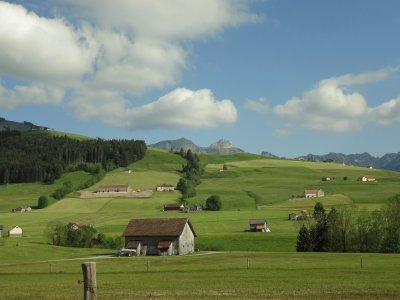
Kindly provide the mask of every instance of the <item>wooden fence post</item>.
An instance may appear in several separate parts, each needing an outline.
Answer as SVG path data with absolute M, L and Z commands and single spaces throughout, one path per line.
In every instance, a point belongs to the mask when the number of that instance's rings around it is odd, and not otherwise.
M 363 267 L 363 258 L 361 256 L 361 270 Z
M 150 261 L 147 261 L 147 272 L 151 271 L 150 270 Z
M 88 262 L 81 265 L 83 274 L 84 292 L 84 300 L 96 300 L 97 296 L 97 292 L 96 271 L 96 262 Z
M 247 269 L 249 269 L 250 265 L 250 260 L 251 259 L 247 258 Z
M 49 271 L 51 275 L 52 272 L 52 264 L 50 262 L 49 267 Z

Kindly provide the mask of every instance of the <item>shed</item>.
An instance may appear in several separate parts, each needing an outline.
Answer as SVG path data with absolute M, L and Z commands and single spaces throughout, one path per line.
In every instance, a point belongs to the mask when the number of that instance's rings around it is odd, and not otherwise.
M 367 182 L 372 182 L 376 180 L 373 176 L 362 176 L 357 179 L 358 181 Z
M 162 218 L 158 219 L 134 219 L 130 220 L 123 233 L 125 240 L 125 248 L 136 250 L 137 255 L 158 255 L 162 256 L 173 255 L 180 255 L 194 252 L 194 239 L 197 235 L 194 230 L 193 226 L 188 218 Z
M 113 185 L 101 185 L 96 188 L 95 193 L 126 193 L 129 191 L 129 187 L 128 185 L 120 184 L 115 184 Z
M 257 232 L 266 232 L 267 230 L 267 220 L 265 219 L 251 219 L 253 220 L 249 220 L 250 231 Z
M 22 228 L 19 227 L 19 226 L 15 226 L 11 228 L 8 232 L 8 236 L 11 237 L 22 237 L 22 232 L 23 234 Z
M 168 204 L 164 205 L 164 211 L 179 211 L 184 209 L 186 207 L 182 204 L 172 203 L 173 204 Z
M 175 190 L 175 186 L 170 184 L 160 184 L 156 186 L 156 191 L 162 192 L 165 191 L 173 191 Z
M 313 189 L 311 190 L 305 190 L 304 193 L 304 197 L 308 198 L 319 197 L 324 197 L 324 191 L 322 189 L 316 190 L 318 189 Z

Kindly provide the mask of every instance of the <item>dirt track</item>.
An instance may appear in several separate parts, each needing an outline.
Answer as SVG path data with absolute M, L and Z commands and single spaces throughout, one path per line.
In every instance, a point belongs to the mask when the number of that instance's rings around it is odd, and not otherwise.
M 88 199 L 89 198 L 148 198 L 152 197 L 153 193 L 155 193 L 151 190 L 145 190 L 143 191 L 138 191 L 118 192 L 106 192 L 98 193 L 91 191 L 80 191 L 80 198 Z

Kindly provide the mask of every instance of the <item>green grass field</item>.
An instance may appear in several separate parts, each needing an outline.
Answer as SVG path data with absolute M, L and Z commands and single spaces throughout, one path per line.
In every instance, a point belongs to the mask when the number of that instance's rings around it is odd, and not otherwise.
M 6 232 L 10 226 L 17 225 L 24 229 L 24 238 L 0 238 L 0 299 L 75 299 L 81 297 L 83 287 L 76 282 L 82 278 L 80 264 L 84 261 L 97 261 L 98 273 L 99 299 L 144 299 L 151 293 L 158 299 L 285 299 L 289 298 L 306 299 L 389 299 L 400 298 L 398 272 L 400 265 L 400 255 L 362 254 L 295 253 L 295 245 L 300 223 L 287 220 L 289 213 L 306 209 L 311 211 L 317 200 L 326 206 L 349 205 L 377 209 L 395 194 L 400 192 L 400 173 L 332 164 L 264 158 L 248 154 L 221 156 L 201 154 L 201 161 L 207 163 L 202 182 L 196 189 L 198 194 L 189 200 L 190 204 L 203 203 L 211 194 L 219 194 L 224 208 L 218 212 L 177 213 L 161 211 L 164 204 L 176 202 L 181 195 L 177 192 L 155 192 L 151 198 L 103 198 L 81 199 L 74 193 L 44 209 L 25 213 L 10 213 L 11 208 L 24 205 L 36 205 L 38 197 L 43 194 L 49 195 L 67 179 L 77 184 L 88 179 L 90 175 L 83 172 L 67 173 L 53 185 L 37 183 L 0 186 L 0 223 Z M 195 242 L 199 252 L 183 257 L 151 257 L 117 258 L 103 257 L 115 253 L 113 249 L 82 249 L 50 246 L 46 241 L 44 232 L 47 224 L 55 220 L 91 224 L 100 232 L 113 236 L 121 235 L 129 219 L 150 217 L 189 217 L 198 235 Z M 99 184 L 128 184 L 135 190 L 153 189 L 160 183 L 176 184 L 180 177 L 179 170 L 185 161 L 177 155 L 149 148 L 144 159 L 130 166 L 133 172 L 129 173 L 122 168 L 109 172 Z M 267 218 L 271 233 L 247 233 L 249 219 Z M 307 199 L 299 197 L 305 189 L 322 188 L 327 196 L 319 199 Z M 376 176 L 377 182 L 363 183 L 355 180 L 362 175 Z M 336 177 L 331 182 L 321 182 L 323 176 Z M 227 164 L 228 170 L 220 173 L 221 164 Z M 147 260 L 151 265 L 150 273 L 146 271 Z M 364 268 L 359 267 L 361 256 L 364 262 Z M 48 273 L 51 262 L 52 274 Z M 249 257 L 250 269 L 246 264 Z

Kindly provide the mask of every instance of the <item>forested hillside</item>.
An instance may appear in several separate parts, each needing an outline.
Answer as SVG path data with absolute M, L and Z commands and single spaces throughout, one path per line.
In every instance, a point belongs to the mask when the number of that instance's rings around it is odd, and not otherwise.
M 0 184 L 30 182 L 41 181 L 51 183 L 58 178 L 69 168 L 80 169 L 79 164 L 93 163 L 107 170 L 120 166 L 127 166 L 132 163 L 143 158 L 147 148 L 144 141 L 126 140 L 107 140 L 97 139 L 81 141 L 67 137 L 43 136 L 27 136 L 15 131 L 0 132 Z

